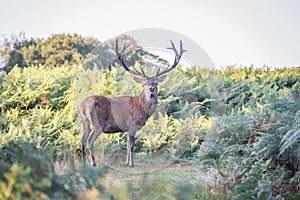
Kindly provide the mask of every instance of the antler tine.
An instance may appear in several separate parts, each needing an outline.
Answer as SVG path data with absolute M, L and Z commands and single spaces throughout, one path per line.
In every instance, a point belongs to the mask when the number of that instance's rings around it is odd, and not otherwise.
M 153 77 L 158 77 L 160 72 L 161 67 L 160 65 L 155 76 Z
M 178 53 L 174 44 L 172 41 L 173 40 L 170 40 L 172 47 L 168 48 L 166 48 L 174 51 L 176 56 L 178 56 Z
M 140 69 L 144 78 L 149 78 L 145 73 L 142 67 L 140 65 L 139 67 Z
M 132 43 L 126 44 L 126 40 L 125 43 L 121 51 L 122 52 L 119 52 L 118 45 L 118 39 L 116 39 L 115 48 L 115 54 L 117 58 L 118 63 L 126 69 L 124 70 L 126 70 L 131 73 L 139 76 L 146 77 L 144 72 L 142 69 L 142 73 L 137 70 L 137 69 L 133 67 L 133 70 L 128 67 L 125 63 L 124 60 L 123 55 L 125 51 L 131 44 Z
M 169 66 L 164 70 L 161 72 L 160 73 L 160 68 L 159 68 L 157 73 L 156 73 L 155 77 L 158 77 L 172 70 L 177 66 L 179 62 L 181 57 L 186 50 L 183 49 L 182 41 L 180 39 L 180 52 L 179 54 L 173 42 L 171 41 L 173 40 L 170 40 L 172 47 L 166 49 L 170 49 L 174 51 L 175 55 L 175 59 L 173 64 L 170 68 Z
M 121 66 L 122 65 L 127 71 L 128 68 L 124 62 L 122 55 L 125 49 L 123 48 L 120 54 L 119 51 L 118 44 L 118 40 L 117 38 L 115 43 L 115 47 L 114 51 L 115 49 L 115 54 L 117 58 L 117 60 Z
M 181 55 L 185 52 L 186 52 L 188 51 L 183 49 L 182 41 L 180 39 L 180 55 L 183 56 Z
M 134 74 L 141 76 L 144 78 L 147 78 L 147 76 L 146 76 L 144 71 L 142 67 L 140 65 L 139 67 L 141 71 L 140 73 L 133 65 L 132 68 L 133 69 L 135 73 Z M 132 69 L 131 71 L 128 72 L 132 73 Z
M 128 45 L 127 42 L 127 40 L 126 40 L 123 46 L 122 53 L 123 54 L 127 48 L 131 45 L 131 41 Z

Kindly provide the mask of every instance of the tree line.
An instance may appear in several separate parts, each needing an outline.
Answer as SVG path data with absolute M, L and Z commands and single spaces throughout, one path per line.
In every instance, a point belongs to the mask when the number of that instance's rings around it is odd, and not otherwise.
M 45 66 L 49 68 L 58 67 L 65 65 L 82 65 L 86 68 L 93 69 L 94 67 L 103 68 L 109 67 L 110 68 L 115 59 L 114 50 L 115 38 L 113 38 L 104 42 L 92 37 L 84 37 L 78 34 L 52 34 L 48 39 L 36 38 L 27 38 L 23 32 L 18 35 L 14 35 L 0 40 L 0 54 L 3 68 L 0 71 L 10 72 L 13 67 L 17 65 L 18 67 L 22 68 L 33 66 Z M 133 65 L 135 60 L 137 60 L 142 63 L 141 57 L 144 55 L 148 55 L 153 59 L 157 59 L 157 57 L 145 51 L 138 45 L 134 39 L 126 35 L 118 36 L 124 41 L 130 42 L 130 46 L 127 54 L 129 64 Z M 160 59 L 159 62 L 166 63 L 166 61 Z

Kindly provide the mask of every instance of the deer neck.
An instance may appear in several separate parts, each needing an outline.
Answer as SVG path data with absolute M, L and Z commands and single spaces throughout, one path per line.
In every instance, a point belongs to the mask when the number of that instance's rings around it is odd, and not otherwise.
M 148 117 L 150 117 L 154 112 L 157 106 L 157 95 L 154 96 L 150 98 L 148 94 L 143 90 L 141 94 L 139 95 L 139 99 L 141 107 L 143 108 L 144 112 L 148 114 Z

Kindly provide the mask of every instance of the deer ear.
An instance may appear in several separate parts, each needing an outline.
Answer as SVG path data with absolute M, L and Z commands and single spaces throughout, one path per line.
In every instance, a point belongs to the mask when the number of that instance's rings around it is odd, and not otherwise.
M 134 80 L 138 83 L 143 83 L 144 81 L 144 80 L 140 78 L 134 77 Z
M 159 82 L 163 82 L 167 76 L 166 74 L 165 76 L 163 76 L 159 77 L 157 81 Z

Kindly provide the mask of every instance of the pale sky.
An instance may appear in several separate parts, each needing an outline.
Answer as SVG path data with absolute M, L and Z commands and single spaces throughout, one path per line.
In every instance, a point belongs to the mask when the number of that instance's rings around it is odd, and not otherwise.
M 119 34 L 129 31 L 142 28 L 159 28 L 171 30 L 184 35 L 194 41 L 204 49 L 216 66 L 240 65 L 247 66 L 254 64 L 257 68 L 266 65 L 271 67 L 300 66 L 300 0 L 188 0 L 184 1 L 174 0 L 129 0 L 123 1 L 109 0 L 8 0 L 0 0 L 0 34 L 7 36 L 25 31 L 26 37 L 46 38 L 55 33 L 77 33 L 84 36 L 93 36 L 103 41 Z

